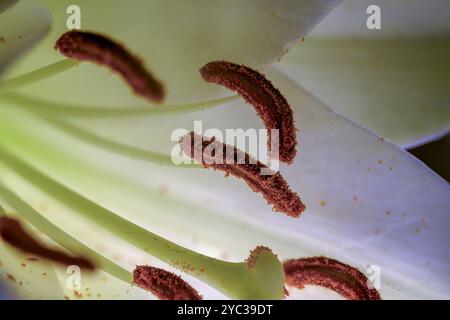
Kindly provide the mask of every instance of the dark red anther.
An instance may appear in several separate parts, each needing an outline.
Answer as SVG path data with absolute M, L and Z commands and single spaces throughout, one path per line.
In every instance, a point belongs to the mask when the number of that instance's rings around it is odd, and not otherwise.
M 53 249 L 51 249 L 40 243 L 36 240 L 24 230 L 19 221 L 10 218 L 2 217 L 0 219 L 0 236 L 5 242 L 27 254 L 34 255 L 50 261 L 68 266 L 75 265 L 86 270 L 94 270 L 95 268 L 92 262 L 85 258 L 70 256 L 64 252 Z
M 279 142 L 278 146 L 279 154 L 279 160 L 289 164 L 293 162 L 297 153 L 296 148 L 297 143 L 294 117 L 292 109 L 287 101 L 277 88 L 262 74 L 248 67 L 225 61 L 213 61 L 201 68 L 200 72 L 205 81 L 221 85 L 239 94 L 249 103 L 254 107 L 258 115 L 263 121 L 269 133 L 269 141 L 268 146 L 271 151 L 273 145 L 276 145 L 277 141 L 272 142 L 271 135 L 271 130 L 279 130 Z
M 293 286 L 301 289 L 307 285 L 315 285 L 324 287 L 334 291 L 348 299 L 355 300 L 380 300 L 381 298 L 379 293 L 376 289 L 372 288 L 366 276 L 355 268 L 336 260 L 324 257 L 311 257 L 313 258 L 294 259 L 284 262 L 284 267 L 286 278 L 286 282 L 289 286 Z
M 76 30 L 72 30 L 67 32 L 60 37 L 54 47 L 67 57 L 81 61 L 89 61 L 107 67 L 121 75 L 134 91 L 137 94 L 151 101 L 159 103 L 163 100 L 165 95 L 163 85 L 153 77 L 151 73 L 145 69 L 140 59 L 139 59 L 128 51 L 120 44 L 102 35 L 93 33 Z
M 191 286 L 185 281 L 173 273 L 157 268 L 149 266 L 137 266 L 133 273 L 133 280 L 136 285 L 143 289 L 148 291 L 161 300 L 202 300 L 202 296 Z
M 181 139 L 180 145 L 183 152 L 188 156 L 200 163 L 206 168 L 211 168 L 217 170 L 244 180 L 252 190 L 261 194 L 273 208 L 276 211 L 284 213 L 289 216 L 294 217 L 299 217 L 301 213 L 305 210 L 305 206 L 302 202 L 298 194 L 291 191 L 287 183 L 278 171 L 271 174 L 263 174 L 262 172 L 270 172 L 269 168 L 252 158 L 247 154 L 234 147 L 226 145 L 214 139 L 210 139 L 191 133 Z M 210 154 L 207 150 L 213 150 L 214 154 Z M 239 160 L 244 158 L 244 162 Z

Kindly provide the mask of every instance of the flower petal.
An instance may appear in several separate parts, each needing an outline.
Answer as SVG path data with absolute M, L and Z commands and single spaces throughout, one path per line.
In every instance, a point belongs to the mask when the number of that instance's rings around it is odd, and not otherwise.
M 121 0 L 110 0 L 107 6 L 101 1 L 83 0 L 76 3 L 81 9 L 83 29 L 104 33 L 121 42 L 143 59 L 146 65 L 166 86 L 169 102 L 179 102 L 186 103 L 223 95 L 226 91 L 219 87 L 205 83 L 198 72 L 199 68 L 212 60 L 225 59 L 238 63 L 244 63 L 259 69 L 269 66 L 342 0 L 309 0 L 303 1 L 291 0 L 279 2 L 268 0 L 255 0 L 243 2 L 238 0 L 196 0 L 189 1 L 167 0 L 134 0 L 133 5 Z M 105 71 L 89 65 L 84 65 L 79 68 L 44 84 L 34 86 L 32 90 L 42 96 L 52 94 L 53 98 L 66 100 L 70 99 L 79 103 L 99 103 L 117 105 L 128 101 L 129 92 L 120 80 Z M 55 27 L 50 37 L 33 56 L 33 60 L 23 64 L 22 72 L 39 64 L 45 65 L 58 59 L 60 55 L 53 50 L 54 41 L 66 30 L 67 8 L 74 3 L 69 0 L 46 0 L 55 16 Z M 81 84 L 74 88 L 65 84 L 68 82 Z
M 315 28 L 311 35 L 315 37 L 385 37 L 404 38 L 421 37 L 448 33 L 450 29 L 450 22 L 448 18 L 449 2 L 445 0 L 430 0 L 425 2 L 421 0 L 398 0 L 394 1 L 386 0 L 345 0 L 342 4 L 337 7 L 327 18 Z M 376 31 L 368 29 L 366 24 L 368 16 L 367 10 L 370 5 L 378 5 L 381 10 L 381 29 Z
M 449 43 L 450 25 L 447 13 L 450 9 L 450 2 L 443 0 L 433 0 L 425 2 L 418 0 L 402 0 L 398 1 L 378 0 L 346 0 L 331 13 L 311 34 L 304 43 L 297 46 L 281 63 L 281 68 L 306 89 L 314 94 L 335 110 L 362 125 L 373 130 L 405 148 L 410 148 L 437 139 L 450 131 L 450 97 L 448 90 L 450 83 Z M 366 26 L 366 21 L 369 16 L 366 12 L 369 5 L 378 5 L 381 9 L 381 30 L 369 30 Z
M 1 14 L 0 25 L 0 73 L 4 71 L 7 66 L 22 55 L 28 49 L 44 36 L 49 29 L 51 22 L 51 17 L 48 11 L 44 7 L 33 0 L 29 1 L 21 1 L 9 10 Z M 10 2 L 0 2 L 0 11 L 6 7 Z
M 293 50 L 282 62 L 279 67 L 306 89 L 316 95 L 335 110 L 362 125 L 373 130 L 384 137 L 406 148 L 411 148 L 442 136 L 450 131 L 450 60 L 450 36 L 430 39 L 420 39 L 356 40 L 348 39 L 324 40 L 310 39 Z

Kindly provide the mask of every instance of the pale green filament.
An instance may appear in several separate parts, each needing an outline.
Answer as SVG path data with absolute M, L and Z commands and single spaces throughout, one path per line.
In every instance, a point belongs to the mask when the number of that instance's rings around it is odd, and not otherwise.
M 110 140 L 102 137 L 78 127 L 63 119 L 46 114 L 38 113 L 40 117 L 70 134 L 89 143 L 96 145 L 110 151 L 118 153 L 132 158 L 151 162 L 159 165 L 180 167 L 181 168 L 202 168 L 202 166 L 198 164 L 184 164 L 176 165 L 171 157 L 164 154 L 145 150 Z
M 36 70 L 13 78 L 0 81 L 0 92 L 8 91 L 20 88 L 46 79 L 70 69 L 79 65 L 79 61 L 70 60 L 66 59 L 49 65 Z
M 11 93 L 3 94 L 0 98 L 4 101 L 35 110 L 51 112 L 53 114 L 59 114 L 67 116 L 82 117 L 90 118 L 101 117 L 105 118 L 112 117 L 136 117 L 160 115 L 182 113 L 195 112 L 211 108 L 229 103 L 236 100 L 236 96 L 189 104 L 158 106 L 149 108 L 145 107 L 123 107 L 119 108 L 103 107 L 96 107 L 73 105 L 60 102 L 53 102 L 31 97 L 23 94 Z
M 73 253 L 82 255 L 87 257 L 94 262 L 94 265 L 100 269 L 121 280 L 128 283 L 132 283 L 132 274 L 116 264 L 83 244 L 53 224 L 36 211 L 5 186 L 0 183 L 0 196 L 21 216 L 38 230 L 61 246 Z M 0 206 L 0 217 L 2 214 L 2 210 Z M 3 210 L 3 215 L 5 214 Z
M 278 259 L 272 253 L 264 251 L 258 255 L 255 266 L 250 269 L 246 262 L 234 263 L 222 261 L 203 255 L 182 247 L 140 227 L 93 202 L 37 171 L 18 158 L 4 151 L 7 148 L 0 148 L 0 157 L 3 163 L 32 184 L 53 198 L 115 235 L 147 253 L 159 259 L 184 272 L 188 273 L 205 282 L 233 298 L 244 299 L 279 299 L 283 297 L 284 279 L 284 274 L 282 266 Z

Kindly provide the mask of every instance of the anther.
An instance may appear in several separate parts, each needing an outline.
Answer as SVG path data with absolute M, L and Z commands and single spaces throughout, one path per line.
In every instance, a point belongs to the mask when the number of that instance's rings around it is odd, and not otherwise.
M 270 169 L 244 152 L 239 150 L 235 147 L 226 145 L 214 139 L 210 139 L 197 135 L 193 132 L 181 138 L 180 145 L 182 151 L 188 156 L 200 163 L 206 168 L 210 168 L 223 172 L 227 175 L 231 175 L 244 180 L 253 191 L 260 193 L 273 208 L 274 210 L 285 214 L 292 217 L 299 217 L 301 213 L 305 210 L 305 206 L 302 202 L 298 194 L 291 191 L 287 183 L 278 171 L 271 174 L 262 174 L 262 172 L 269 172 Z M 213 150 L 215 154 L 209 154 L 208 150 Z M 245 161 L 238 161 L 243 158 Z
M 93 33 L 76 30 L 72 30 L 67 32 L 60 37 L 54 47 L 67 57 L 81 61 L 89 61 L 104 66 L 108 67 L 122 76 L 122 77 L 137 94 L 153 102 L 161 102 L 164 98 L 164 89 L 161 83 L 153 77 L 151 73 L 144 68 L 142 61 L 128 51 L 120 44 L 102 35 Z
M 372 288 L 366 276 L 355 268 L 336 260 L 324 257 L 311 257 L 313 258 L 294 259 L 284 262 L 284 267 L 287 284 L 301 289 L 308 285 L 314 285 L 324 287 L 334 291 L 348 299 L 355 300 L 380 300 L 381 298 L 379 293 L 376 289 Z
M 161 300 L 202 300 L 202 296 L 191 286 L 185 281 L 173 273 L 157 268 L 149 266 L 137 266 L 133 273 L 133 280 L 136 285 L 145 290 L 153 294 Z
M 69 266 L 70 265 L 74 265 L 87 270 L 94 270 L 95 268 L 92 262 L 85 258 L 71 256 L 61 251 L 51 249 L 40 243 L 25 231 L 18 220 L 5 217 L 0 217 L 0 237 L 8 244 L 25 253 L 37 256 L 50 261 Z
M 292 163 L 297 153 L 296 148 L 297 144 L 295 123 L 292 109 L 287 101 L 277 88 L 262 74 L 248 67 L 225 61 L 213 61 L 201 68 L 200 72 L 205 81 L 221 85 L 239 94 L 249 103 L 254 107 L 258 115 L 264 123 L 266 128 L 269 132 L 269 137 L 268 148 L 272 151 L 272 146 L 278 143 L 279 156 L 279 160 L 288 164 Z M 273 143 L 270 134 L 271 130 L 279 130 L 279 142 L 275 141 Z

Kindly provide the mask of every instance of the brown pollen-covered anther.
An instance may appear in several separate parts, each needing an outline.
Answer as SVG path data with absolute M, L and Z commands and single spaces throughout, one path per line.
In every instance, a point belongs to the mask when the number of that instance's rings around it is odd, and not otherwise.
M 370 285 L 368 279 L 362 272 L 351 266 L 336 260 L 324 257 L 313 257 L 311 258 L 294 259 L 284 262 L 284 267 L 287 285 L 301 289 L 308 285 L 312 285 L 321 286 L 332 290 L 346 298 L 352 300 L 381 300 L 379 292 Z
M 218 84 L 238 93 L 247 102 L 253 105 L 258 115 L 262 120 L 269 133 L 268 149 L 272 150 L 275 144 L 279 152 L 279 160 L 286 163 L 291 164 L 295 158 L 296 154 L 297 138 L 293 111 L 286 99 L 280 92 L 264 75 L 246 66 L 240 65 L 225 61 L 213 61 L 201 68 L 200 72 L 204 80 L 208 82 Z M 272 130 L 278 130 L 279 134 L 279 141 L 272 141 Z
M 27 232 L 17 220 L 5 217 L 0 217 L 0 236 L 5 242 L 26 254 L 34 255 L 50 261 L 68 266 L 75 265 L 86 270 L 94 270 L 95 268 L 94 264 L 86 258 L 71 256 L 59 250 L 51 249 L 40 243 L 31 236 Z
M 151 293 L 161 300 L 202 300 L 202 296 L 191 286 L 185 281 L 175 274 L 162 269 L 149 266 L 137 266 L 133 273 L 133 282 L 141 288 Z
M 69 58 L 81 61 L 89 61 L 99 65 L 108 67 L 122 76 L 122 78 L 126 81 L 136 94 L 156 103 L 160 103 L 164 98 L 165 94 L 163 85 L 145 68 L 141 60 L 131 53 L 120 44 L 103 35 L 76 30 L 72 30 L 63 34 L 56 42 L 55 47 L 62 54 Z
M 267 166 L 256 160 L 246 153 L 232 146 L 224 144 L 217 140 L 203 137 L 192 132 L 183 137 L 180 142 L 181 149 L 185 154 L 203 165 L 203 167 L 225 172 L 226 175 L 232 175 L 238 178 L 243 179 L 252 190 L 261 194 L 272 207 L 276 211 L 281 212 L 292 217 L 299 217 L 301 213 L 305 210 L 305 206 L 302 202 L 298 194 L 291 191 L 286 181 L 279 172 L 271 172 L 271 174 L 266 173 L 271 171 Z

